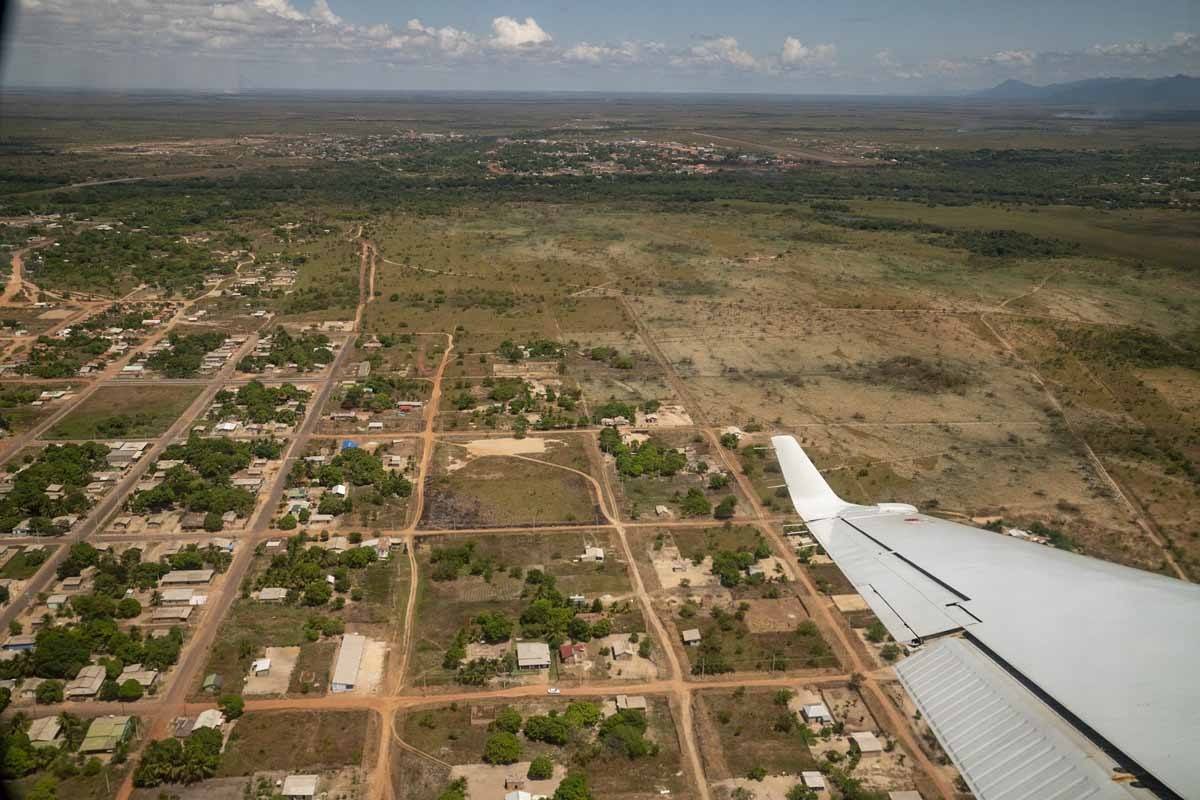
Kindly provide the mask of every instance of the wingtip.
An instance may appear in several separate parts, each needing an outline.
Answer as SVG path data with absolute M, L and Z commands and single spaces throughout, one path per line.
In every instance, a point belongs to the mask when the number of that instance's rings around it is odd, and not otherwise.
M 778 435 L 771 438 L 795 511 L 807 522 L 833 517 L 855 506 L 839 498 L 792 435 Z

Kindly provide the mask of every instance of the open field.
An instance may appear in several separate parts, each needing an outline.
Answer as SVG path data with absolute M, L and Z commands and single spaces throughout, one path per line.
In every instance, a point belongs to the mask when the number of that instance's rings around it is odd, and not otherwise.
M 48 436 L 55 439 L 92 439 L 97 438 L 152 437 L 164 433 L 178 417 L 202 391 L 200 386 L 168 386 L 140 385 L 125 387 L 105 387 L 94 393 L 50 430 Z
M 545 450 L 577 450 L 585 445 L 576 438 L 548 436 L 544 448 L 529 454 L 521 454 L 519 446 L 511 447 L 515 455 L 505 456 L 499 448 L 495 454 L 473 455 L 469 446 L 442 444 L 434 454 L 438 467 L 427 487 L 428 498 L 421 525 L 430 528 L 529 526 L 568 523 L 593 524 L 602 521 L 593 484 L 582 476 L 551 461 Z M 557 458 L 586 466 L 586 461 L 572 454 L 563 454 Z
M 239 720 L 221 764 L 219 776 L 239 776 L 267 770 L 298 771 L 314 771 L 360 764 L 366 746 L 367 712 L 319 711 L 315 712 L 273 712 L 251 713 Z M 281 735 L 281 731 L 289 731 L 288 735 Z

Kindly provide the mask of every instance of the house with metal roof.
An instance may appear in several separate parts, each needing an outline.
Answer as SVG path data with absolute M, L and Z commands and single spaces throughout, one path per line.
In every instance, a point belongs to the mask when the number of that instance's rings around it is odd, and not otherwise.
M 647 701 L 644 696 L 631 696 L 622 694 L 616 696 L 615 704 L 618 710 L 631 710 L 646 711 L 648 707 Z
M 833 718 L 827 706 L 823 703 L 807 703 L 802 706 L 801 712 L 805 720 L 809 722 L 815 722 L 824 724 L 833 722 Z
M 88 729 L 79 751 L 84 754 L 113 752 L 123 742 L 129 737 L 133 729 L 133 724 L 131 716 L 105 716 L 94 719 Z
M 29 740 L 34 747 L 50 746 L 56 746 L 61 739 L 62 724 L 58 716 L 49 716 L 33 720 L 27 733 Z
M 73 680 L 66 684 L 64 688 L 64 698 L 69 699 L 85 699 L 95 696 L 98 692 L 101 685 L 106 678 L 106 672 L 104 667 L 97 665 L 88 665 L 81 669 Z
M 343 635 L 334 667 L 330 687 L 332 692 L 343 692 L 353 690 L 357 683 L 357 677 L 359 669 L 365 650 L 366 640 L 364 636 L 356 634 Z
M 545 669 L 549 668 L 551 661 L 549 646 L 543 642 L 523 642 L 517 644 L 517 661 L 519 669 Z
M 284 778 L 280 793 L 286 800 L 308 800 L 316 795 L 319 775 L 289 775 Z
M 173 570 L 165 574 L 160 580 L 160 586 L 178 585 L 185 584 L 203 584 L 211 582 L 214 572 L 212 569 L 197 569 L 195 570 Z
M 160 594 L 160 599 L 163 606 L 189 605 L 194 594 L 195 590 L 191 588 L 181 587 L 179 588 L 171 588 L 162 590 Z

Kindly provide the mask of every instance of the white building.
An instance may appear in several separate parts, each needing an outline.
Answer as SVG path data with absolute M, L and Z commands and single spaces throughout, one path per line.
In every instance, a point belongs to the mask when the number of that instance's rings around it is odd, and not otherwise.
M 362 635 L 354 634 L 347 634 L 342 637 L 341 644 L 334 668 L 331 683 L 331 692 L 343 692 L 352 690 L 356 687 L 358 673 L 365 649 L 366 639 Z

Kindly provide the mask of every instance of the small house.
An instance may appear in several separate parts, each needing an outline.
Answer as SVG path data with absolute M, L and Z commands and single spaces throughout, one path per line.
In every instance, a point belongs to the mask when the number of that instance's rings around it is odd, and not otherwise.
M 263 658 L 255 659 L 251 665 L 251 674 L 255 676 L 261 676 L 269 674 L 271 663 L 270 658 Z
M 586 646 L 580 643 L 565 643 L 560 646 L 559 651 L 560 662 L 566 665 L 577 664 L 582 662 L 586 657 Z
M 801 713 L 806 722 L 813 722 L 821 724 L 829 724 L 833 722 L 832 716 L 824 703 L 809 703 L 802 706 Z
M 882 754 L 884 747 L 876 735 L 869 731 L 851 733 L 849 736 L 852 746 L 857 748 L 864 759 L 877 758 Z
M 171 606 L 190 605 L 195 589 L 184 587 L 179 588 L 172 588 L 163 590 L 160 594 L 161 603 L 165 606 Z
M 104 667 L 97 665 L 89 665 L 82 668 L 74 679 L 67 684 L 64 689 L 64 698 L 69 699 L 86 699 L 95 696 L 106 678 L 106 672 Z
M 266 587 L 256 592 L 256 599 L 262 602 L 283 602 L 287 596 L 287 589 L 282 587 Z
M 198 511 L 195 512 L 188 512 L 183 515 L 180 522 L 180 527 L 184 530 L 200 530 L 204 529 L 206 513 Z
M 549 647 L 545 642 L 523 642 L 517 644 L 517 660 L 519 668 L 532 670 L 543 669 L 548 669 L 551 661 Z
M 79 749 L 79 753 L 111 753 L 130 736 L 133 728 L 132 718 L 128 716 L 107 716 L 94 719 L 88 729 L 84 739 Z
M 588 546 L 581 557 L 582 561 L 605 562 L 605 552 L 602 547 Z
M 311 800 L 317 793 L 319 775 L 289 775 L 284 778 L 280 793 L 285 800 Z
M 693 647 L 698 646 L 701 642 L 701 634 L 698 628 L 684 630 L 681 635 L 683 643 L 687 646 Z
M 219 730 L 226 720 L 222 712 L 217 709 L 206 709 L 199 714 L 192 725 L 192 730 L 199 730 L 205 728 L 211 728 Z
M 55 747 L 61 740 L 61 720 L 56 716 L 49 716 L 36 719 L 31 724 L 27 734 L 31 744 L 35 747 Z
M 635 710 L 645 712 L 648 708 L 648 704 L 645 696 L 631 696 L 622 694 L 616 696 L 616 706 L 619 711 L 628 710 Z

